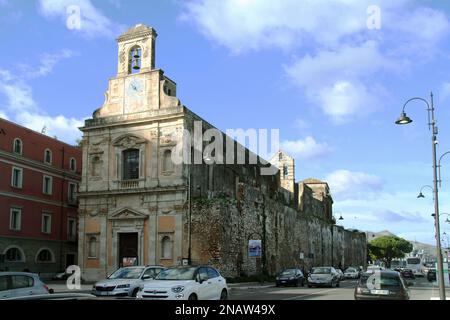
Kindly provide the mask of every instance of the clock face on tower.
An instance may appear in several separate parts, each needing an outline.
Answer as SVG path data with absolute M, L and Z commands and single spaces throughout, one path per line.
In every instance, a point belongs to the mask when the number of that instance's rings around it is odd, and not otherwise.
M 140 79 L 133 79 L 129 81 L 127 87 L 127 96 L 132 97 L 138 96 L 142 96 L 144 92 L 144 84 L 142 80 Z

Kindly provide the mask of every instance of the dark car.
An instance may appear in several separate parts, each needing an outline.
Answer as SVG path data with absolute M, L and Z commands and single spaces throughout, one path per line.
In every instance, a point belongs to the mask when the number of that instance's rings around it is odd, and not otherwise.
M 427 273 L 427 280 L 431 282 L 434 281 L 436 281 L 437 277 L 436 276 L 436 269 L 429 269 Z
M 401 275 L 406 279 L 415 279 L 415 277 L 413 271 L 410 269 L 402 269 L 400 272 Z
M 383 270 L 371 273 L 364 273 L 359 280 L 354 292 L 355 300 L 409 300 L 410 298 L 408 286 L 411 284 L 405 281 L 398 272 L 389 270 Z
M 298 285 L 304 286 L 304 282 L 305 282 L 304 276 L 301 270 L 296 268 L 292 268 L 288 269 L 285 269 L 278 274 L 276 278 L 276 287 L 283 286 L 291 285 L 296 286 L 300 286 Z

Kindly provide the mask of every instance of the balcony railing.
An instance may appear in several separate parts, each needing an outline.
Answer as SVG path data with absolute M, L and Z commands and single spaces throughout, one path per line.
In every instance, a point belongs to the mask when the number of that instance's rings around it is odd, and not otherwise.
M 125 180 L 117 181 L 119 189 L 123 190 L 126 189 L 133 189 L 140 188 L 141 186 L 141 182 L 145 181 L 142 179 L 136 179 L 134 180 Z

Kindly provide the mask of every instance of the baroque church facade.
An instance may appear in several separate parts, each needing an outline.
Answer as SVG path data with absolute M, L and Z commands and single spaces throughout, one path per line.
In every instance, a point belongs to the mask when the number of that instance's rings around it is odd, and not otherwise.
M 138 23 L 118 38 L 118 64 L 116 77 L 110 79 L 103 104 L 82 127 L 83 166 L 81 183 L 79 189 L 79 222 L 78 261 L 85 280 L 97 280 L 105 277 L 120 266 L 149 264 L 169 266 L 202 263 L 215 265 L 230 277 L 258 272 L 275 273 L 280 266 L 297 263 L 306 266 L 321 262 L 360 265 L 365 262 L 365 235 L 349 233 L 333 222 L 331 207 L 332 201 L 327 184 L 316 180 L 294 183 L 294 160 L 284 153 L 277 153 L 271 161 L 279 170 L 275 175 L 265 176 L 260 174 L 261 165 L 173 163 L 172 159 L 177 135 L 193 131 L 195 121 L 202 121 L 204 129 L 214 128 L 180 103 L 176 95 L 176 83 L 155 67 L 155 43 L 157 35 L 154 29 Z M 263 256 L 258 259 L 249 259 L 246 254 L 248 239 L 262 238 Z M 238 144 L 233 142 L 233 152 Z M 283 236 L 287 242 L 280 241 Z

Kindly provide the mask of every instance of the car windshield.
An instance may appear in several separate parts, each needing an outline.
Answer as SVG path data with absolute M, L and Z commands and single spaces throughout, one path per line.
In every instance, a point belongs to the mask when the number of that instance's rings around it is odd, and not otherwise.
M 117 270 L 108 277 L 108 279 L 138 279 L 143 271 L 145 269 L 143 268 L 122 268 Z
M 155 279 L 158 280 L 194 280 L 194 275 L 197 268 L 191 267 L 187 268 L 178 268 L 162 270 L 157 276 Z
M 287 269 L 283 271 L 280 274 L 280 275 L 285 276 L 291 276 L 295 275 L 295 269 Z
M 383 287 L 398 287 L 402 286 L 401 280 L 398 275 L 392 274 L 380 274 L 379 278 L 373 277 L 373 278 L 369 280 L 369 282 L 371 281 L 375 286 L 378 284 Z M 366 286 L 368 280 L 371 275 L 367 275 L 362 276 L 360 280 L 360 286 Z
M 347 268 L 345 272 L 349 273 L 353 273 L 356 272 L 356 269 L 352 268 L 348 268 L 348 270 Z
M 312 272 L 312 274 L 329 274 L 331 273 L 331 269 L 329 268 L 314 268 Z

